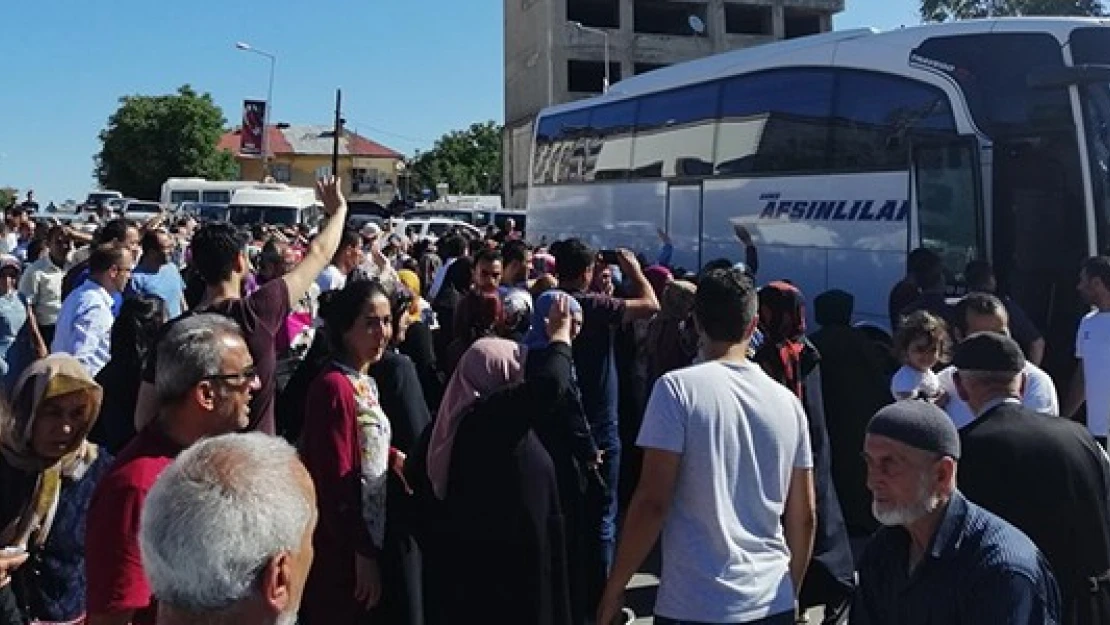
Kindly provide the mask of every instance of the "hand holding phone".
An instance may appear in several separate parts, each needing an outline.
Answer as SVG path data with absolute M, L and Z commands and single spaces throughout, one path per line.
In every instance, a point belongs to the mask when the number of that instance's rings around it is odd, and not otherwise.
M 598 256 L 602 263 L 606 265 L 618 265 L 620 257 L 616 249 L 605 249 L 604 250 L 600 250 Z

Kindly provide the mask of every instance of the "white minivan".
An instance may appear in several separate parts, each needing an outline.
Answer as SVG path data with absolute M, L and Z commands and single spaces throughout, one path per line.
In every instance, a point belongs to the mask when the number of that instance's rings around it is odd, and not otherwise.
M 311 188 L 290 186 L 278 183 L 272 184 L 259 184 L 235 190 L 232 194 L 228 212 L 228 219 L 233 225 L 246 226 L 261 224 L 283 226 L 306 225 L 311 228 L 317 225 L 322 214 L 322 204 L 317 200 L 315 190 Z

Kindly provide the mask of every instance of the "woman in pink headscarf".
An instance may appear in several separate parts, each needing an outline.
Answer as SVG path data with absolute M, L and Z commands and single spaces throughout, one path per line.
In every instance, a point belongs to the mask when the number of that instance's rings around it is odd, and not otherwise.
M 553 307 L 546 322 L 551 344 L 533 355 L 544 363 L 531 362 L 529 379 L 525 379 L 524 364 L 528 351 L 523 345 L 498 338 L 481 338 L 463 355 L 445 393 L 428 445 L 426 473 L 434 495 L 443 505 L 443 518 L 431 564 L 442 582 L 428 589 L 431 600 L 456 623 L 473 623 L 503 620 L 526 624 L 569 624 L 569 598 L 562 519 L 555 469 L 545 448 L 532 430 L 533 423 L 557 398 L 558 378 L 571 376 L 571 319 L 566 298 Z

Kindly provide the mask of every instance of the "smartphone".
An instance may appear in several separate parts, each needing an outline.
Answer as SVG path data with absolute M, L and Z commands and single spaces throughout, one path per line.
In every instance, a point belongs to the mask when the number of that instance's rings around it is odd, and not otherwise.
M 600 250 L 599 257 L 604 264 L 611 265 L 619 265 L 619 253 L 615 250 L 607 249 L 605 250 Z

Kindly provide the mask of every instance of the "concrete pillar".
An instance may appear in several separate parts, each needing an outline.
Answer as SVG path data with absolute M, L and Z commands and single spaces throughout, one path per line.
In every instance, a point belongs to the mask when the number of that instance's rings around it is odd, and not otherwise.
M 772 31 L 775 40 L 781 40 L 785 38 L 785 14 L 783 0 L 776 0 L 772 7 Z
M 726 29 L 725 6 L 724 0 L 709 0 L 707 7 L 707 36 L 710 40 L 712 49 L 714 53 L 718 53 L 728 50 Z

